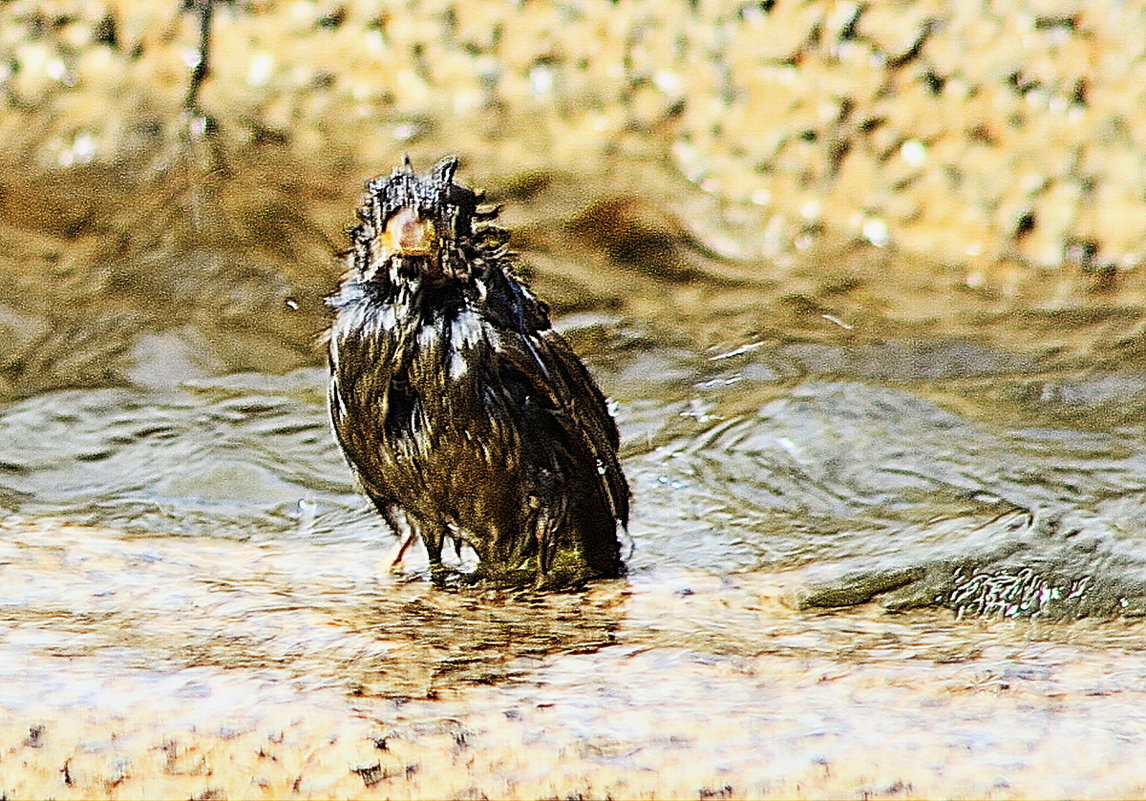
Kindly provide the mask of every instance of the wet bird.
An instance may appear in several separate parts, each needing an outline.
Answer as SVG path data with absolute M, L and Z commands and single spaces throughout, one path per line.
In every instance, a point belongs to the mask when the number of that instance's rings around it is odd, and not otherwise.
M 515 274 L 515 258 L 507 249 L 508 233 L 494 224 L 498 209 L 484 205 L 482 196 L 454 182 L 457 158 L 446 158 L 424 176 L 416 175 L 407 158 L 403 166 L 368 183 L 347 257 L 349 270 L 331 304 L 337 310 L 330 334 L 329 408 L 338 442 L 371 501 L 400 539 L 395 560 L 416 537 L 425 544 L 435 584 L 457 574 L 442 565 L 443 543 L 470 546 L 478 557 L 476 578 L 557 588 L 622 573 L 617 530 L 627 525 L 629 492 L 617 455 L 619 435 L 605 398 L 583 363 L 550 324 L 547 308 Z

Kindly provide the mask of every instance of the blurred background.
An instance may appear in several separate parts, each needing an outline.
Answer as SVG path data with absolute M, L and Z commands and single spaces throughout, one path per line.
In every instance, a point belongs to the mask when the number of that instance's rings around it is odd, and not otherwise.
M 960 330 L 968 315 L 1086 309 L 1140 299 L 1138 268 L 1146 248 L 1145 10 L 1139 3 L 737 2 L 353 2 L 8 1 L 0 5 L 0 226 L 8 246 L 0 257 L 1 397 L 18 397 L 49 387 L 118 384 L 170 385 L 188 377 L 244 370 L 279 372 L 321 361 L 313 339 L 326 322 L 321 302 L 340 272 L 335 260 L 365 179 L 390 170 L 406 153 L 422 168 L 447 152 L 461 155 L 463 178 L 503 204 L 540 290 L 560 312 L 612 309 L 666 326 L 702 347 L 725 347 L 764 337 L 863 338 L 898 322 Z M 997 322 L 975 336 L 1025 339 L 1026 325 Z

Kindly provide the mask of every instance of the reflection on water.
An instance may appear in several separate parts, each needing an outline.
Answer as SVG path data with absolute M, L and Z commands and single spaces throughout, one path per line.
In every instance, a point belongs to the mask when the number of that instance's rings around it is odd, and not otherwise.
M 1146 613 L 1144 398 L 1138 289 L 1129 284 L 1103 296 L 1035 286 L 1016 301 L 958 288 L 944 270 L 865 249 L 811 252 L 795 265 L 730 264 L 643 198 L 605 196 L 570 213 L 568 197 L 529 195 L 519 239 L 564 330 L 616 402 L 634 501 L 629 578 L 562 595 L 431 589 L 418 558 L 399 576 L 378 565 L 394 539 L 357 492 L 327 428 L 320 333 L 327 319 L 321 299 L 334 285 L 327 209 L 353 206 L 323 183 L 299 187 L 257 170 L 124 203 L 109 180 L 67 228 L 37 227 L 5 205 L 0 224 L 13 233 L 0 298 L 0 326 L 13 342 L 0 358 L 0 705 L 16 721 L 0 731 L 0 754 L 54 743 L 67 753 L 27 795 L 130 782 L 128 763 L 91 767 L 94 784 L 64 781 L 85 753 L 122 753 L 113 735 L 95 745 L 62 735 L 64 710 L 87 709 L 95 726 L 125 732 L 139 775 L 209 776 L 195 745 L 149 738 L 148 731 L 213 722 L 228 754 L 247 753 L 270 795 L 388 793 L 412 780 L 422 795 L 551 795 L 571 785 L 590 795 L 793 795 L 802 787 L 899 792 L 838 763 L 874 749 L 907 778 L 912 734 L 932 731 L 921 752 L 959 774 L 978 792 L 998 791 L 999 776 L 1023 776 L 1028 793 L 1063 791 L 1033 780 L 1092 724 L 1103 730 L 1104 764 L 1130 763 L 1142 729 L 1140 616 Z M 333 785 L 304 785 L 287 776 L 285 743 L 325 742 L 322 759 L 354 760 Z M 1031 700 L 1069 697 L 1070 708 L 1040 717 Z M 474 771 L 511 779 L 470 786 Z M 17 786 L 0 771 L 0 795 Z M 1131 711 L 1105 698 L 1135 699 Z

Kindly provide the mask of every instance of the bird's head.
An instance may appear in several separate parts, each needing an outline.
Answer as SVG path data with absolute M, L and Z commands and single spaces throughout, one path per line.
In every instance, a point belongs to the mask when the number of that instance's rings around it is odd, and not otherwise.
M 368 182 L 363 204 L 358 211 L 360 223 L 352 232 L 353 249 L 350 256 L 360 281 L 415 282 L 426 284 L 471 280 L 484 266 L 490 256 L 499 253 L 504 243 L 503 231 L 485 223 L 497 216 L 497 209 L 480 206 L 482 196 L 452 181 L 459 161 L 455 156 L 440 160 L 424 177 L 416 175 L 408 159 L 388 176 L 381 176 Z

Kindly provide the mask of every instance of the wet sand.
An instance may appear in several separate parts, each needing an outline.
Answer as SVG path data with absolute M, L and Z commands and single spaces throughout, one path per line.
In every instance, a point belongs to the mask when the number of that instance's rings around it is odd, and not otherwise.
M 956 621 L 944 610 L 893 616 L 873 606 L 826 614 L 796 611 L 789 602 L 802 580 L 798 573 L 717 576 L 674 570 L 640 574 L 579 593 L 537 599 L 432 591 L 425 582 L 378 573 L 376 552 L 356 543 L 343 545 L 126 537 L 114 531 L 11 520 L 4 524 L 0 558 L 6 636 L 0 646 L 0 790 L 7 798 L 712 797 L 1077 798 L 1142 796 L 1146 781 L 1137 763 L 1146 729 L 1142 622 L 1042 624 L 1036 621 Z

